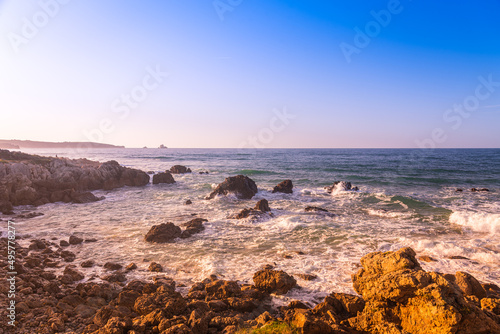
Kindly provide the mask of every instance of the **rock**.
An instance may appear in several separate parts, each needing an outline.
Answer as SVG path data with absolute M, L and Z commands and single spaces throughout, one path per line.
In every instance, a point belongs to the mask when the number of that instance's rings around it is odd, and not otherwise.
M 181 174 L 190 173 L 192 172 L 191 169 L 181 165 L 175 165 L 170 168 L 170 173 L 175 174 Z
M 99 241 L 95 238 L 88 238 L 90 239 L 85 239 L 84 242 L 87 243 L 91 243 Z
M 64 240 L 60 240 L 60 246 L 62 247 L 66 247 L 70 245 L 68 241 Z
M 84 268 L 88 268 L 93 267 L 95 263 L 94 260 L 87 260 L 83 262 L 79 265 Z
M 134 263 L 129 263 L 131 264 L 127 265 L 125 269 L 128 271 L 134 270 L 137 269 L 137 265 Z
M 317 277 L 317 275 L 311 274 L 293 274 L 296 276 L 304 280 L 309 281 L 315 280 Z
M 205 228 L 203 225 L 203 222 L 207 222 L 209 220 L 201 218 L 200 218 L 196 218 L 194 219 L 189 221 L 181 225 L 186 228 L 184 232 L 183 230 L 181 237 L 186 238 L 198 233 L 202 232 Z
M 143 186 L 149 183 L 149 176 L 141 171 L 120 166 L 116 161 L 101 163 L 84 159 L 75 160 L 44 157 L 17 152 L 11 152 L 4 150 L 0 150 L 0 159 L 5 160 L 0 166 L 0 204 L 7 200 L 12 206 L 25 205 L 41 205 L 51 202 L 63 202 L 86 203 L 101 200 L 90 192 L 101 189 L 108 190 L 126 186 Z
M 70 245 L 74 245 L 81 244 L 83 241 L 83 239 L 73 235 L 69 237 L 69 243 Z
M 350 182 L 340 181 L 335 181 L 333 184 L 333 185 L 325 187 L 328 193 L 332 193 L 334 189 L 339 189 L 344 191 L 353 190 L 352 185 Z
M 77 270 L 73 268 L 75 267 L 71 265 L 67 265 L 69 266 L 66 266 L 62 276 L 60 280 L 64 283 L 73 283 L 73 282 L 82 280 L 85 276 L 80 272 Z
M 308 310 L 302 309 L 295 309 L 294 314 L 290 322 L 295 326 L 300 329 L 302 333 L 317 334 L 334 334 L 335 332 L 326 322 L 313 316 L 312 312 Z
M 491 333 L 500 332 L 500 326 L 482 310 L 466 299 L 456 283 L 448 281 L 442 274 L 423 271 L 415 257 L 415 252 L 410 248 L 404 248 L 394 252 L 377 252 L 368 254 L 361 259 L 362 268 L 353 276 L 353 285 L 356 291 L 361 294 L 366 303 L 362 312 L 358 312 L 357 316 L 348 319 L 349 324 L 357 330 L 373 333 Z M 460 278 L 463 282 L 466 290 L 472 293 L 477 286 L 470 276 L 459 274 Z
M 329 212 L 329 211 L 323 208 L 314 206 L 307 206 L 305 209 L 306 212 Z
M 29 212 L 31 213 L 17 215 L 16 218 L 27 219 L 35 218 L 36 217 L 43 216 L 44 214 L 40 212 Z
M 5 200 L 1 201 L 0 199 L 0 212 L 6 215 L 10 215 L 14 214 L 13 207 L 12 203 L 8 201 Z
M 163 173 L 155 174 L 153 177 L 153 183 L 154 185 L 159 184 L 172 184 L 176 182 L 173 177 L 171 173 L 167 172 Z
M 437 260 L 429 256 L 423 255 L 424 256 L 420 256 L 417 258 L 421 261 L 428 262 L 437 262 Z
M 191 205 L 192 203 L 192 201 L 188 199 L 187 201 L 186 199 L 185 205 Z
M 479 282 L 471 275 L 465 272 L 456 272 L 455 277 L 455 282 L 459 287 L 462 292 L 467 296 L 476 296 L 480 300 L 486 297 L 486 292 Z
M 256 194 L 258 190 L 256 185 L 254 181 L 246 176 L 238 175 L 239 176 L 230 177 L 226 178 L 225 181 L 218 185 L 217 188 L 205 199 L 212 199 L 219 195 L 226 195 L 230 193 L 234 193 L 239 199 L 250 199 Z
M 148 271 L 153 272 L 163 272 L 163 268 L 160 264 L 153 262 L 149 265 L 148 270 Z
M 255 273 L 253 277 L 253 280 L 257 288 L 268 293 L 275 293 L 279 295 L 285 294 L 291 289 L 297 286 L 296 280 L 294 278 L 283 271 L 269 270 L 262 270 Z
M 124 282 L 127 280 L 125 275 L 123 272 L 119 271 L 118 271 L 113 272 L 113 273 L 102 276 L 101 279 L 110 282 Z
M 170 222 L 168 223 L 161 223 L 163 224 L 153 226 L 150 230 L 145 237 L 145 241 L 149 242 L 162 243 L 168 243 L 181 236 L 181 229 L 177 226 Z
M 284 181 L 283 181 L 276 186 L 274 188 L 272 192 L 273 193 L 279 192 L 284 193 L 293 193 L 293 184 L 291 180 L 286 180 Z
M 463 189 L 459 188 L 458 188 L 454 191 L 457 192 L 463 192 Z
M 497 315 L 500 315 L 500 299 L 488 298 L 485 298 L 481 299 L 481 308 L 484 310 L 486 310 L 493 313 Z
M 108 270 L 115 271 L 123 268 L 124 267 L 120 264 L 111 262 L 106 262 L 103 267 Z
M 267 200 L 265 199 L 263 199 L 258 201 L 254 209 L 263 212 L 270 212 L 271 210 L 269 206 L 269 204 Z
M 205 285 L 205 291 L 208 296 L 214 298 L 223 300 L 232 297 L 241 297 L 241 287 L 234 281 L 215 280 Z

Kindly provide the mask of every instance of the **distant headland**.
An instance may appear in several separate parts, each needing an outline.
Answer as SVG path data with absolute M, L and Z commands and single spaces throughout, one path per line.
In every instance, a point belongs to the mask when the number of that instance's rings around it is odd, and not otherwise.
M 119 146 L 108 144 L 97 143 L 91 142 L 44 142 L 40 141 L 20 140 L 0 140 L 0 149 L 11 149 L 34 148 L 36 149 L 41 148 L 78 148 L 82 147 L 91 148 L 123 148 L 126 146 Z

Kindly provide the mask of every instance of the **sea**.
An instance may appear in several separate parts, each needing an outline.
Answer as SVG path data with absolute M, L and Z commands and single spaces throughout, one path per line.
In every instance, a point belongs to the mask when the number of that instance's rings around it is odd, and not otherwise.
M 79 151 L 68 149 L 28 149 L 23 151 L 33 154 L 105 161 L 115 160 L 124 166 L 149 171 L 162 172 L 177 164 L 191 168 L 193 173 L 174 176 L 176 184 L 151 185 L 93 192 L 98 196 L 105 196 L 105 200 L 87 204 L 52 203 L 36 208 L 44 216 L 18 221 L 16 233 L 29 237 L 20 241 L 26 243 L 35 238 L 67 240 L 71 234 L 98 241 L 69 247 L 77 256 L 76 265 L 91 258 L 98 264 L 92 268 L 80 268 L 88 280 L 99 281 L 104 272 L 102 265 L 107 262 L 115 262 L 125 265 L 134 262 L 139 268 L 126 276 L 130 279 L 146 279 L 156 275 L 146 270 L 152 260 L 164 266 L 164 275 L 174 278 L 179 285 L 187 287 L 212 275 L 228 280 L 252 283 L 253 274 L 267 265 L 294 275 L 300 288 L 274 298 L 277 304 L 297 299 L 314 305 L 331 292 L 355 293 L 350 276 L 360 269 L 360 258 L 371 252 L 396 250 L 402 247 L 412 247 L 419 256 L 430 256 L 435 262 L 420 261 L 424 270 L 445 273 L 468 272 L 481 281 L 500 285 L 500 149 L 182 149 L 163 149 L 106 149 Z M 181 224 L 197 217 L 208 219 L 202 233 L 167 244 L 152 244 L 144 241 L 144 236 L 153 225 L 168 222 Z M 251 200 L 240 200 L 231 195 L 205 200 L 206 196 L 228 176 L 245 175 L 256 181 L 258 192 Z M 229 217 L 245 208 L 252 208 L 259 199 L 268 199 L 272 215 L 236 220 Z M 272 193 L 273 186 L 286 179 L 293 181 L 293 194 Z M 337 181 L 351 182 L 359 191 L 347 191 L 339 187 L 330 194 L 324 188 Z M 305 212 L 307 206 L 321 207 L 329 212 Z M 304 280 L 299 274 L 316 275 L 314 280 Z M 471 188 L 488 188 L 483 192 L 470 192 Z M 18 211 L 33 209 L 22 206 Z M 189 198 L 193 205 L 184 205 Z

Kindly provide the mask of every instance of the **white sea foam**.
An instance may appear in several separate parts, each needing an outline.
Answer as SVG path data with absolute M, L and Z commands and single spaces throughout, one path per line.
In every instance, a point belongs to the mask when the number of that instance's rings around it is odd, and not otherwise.
M 485 232 L 495 234 L 500 234 L 500 214 L 496 213 L 477 212 L 469 211 L 456 211 L 451 214 L 450 219 L 451 223 L 463 226 L 477 232 Z

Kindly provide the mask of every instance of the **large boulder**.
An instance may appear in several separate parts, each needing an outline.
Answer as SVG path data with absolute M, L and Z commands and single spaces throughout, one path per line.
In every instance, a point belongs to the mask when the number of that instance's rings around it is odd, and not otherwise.
M 190 173 L 192 172 L 191 169 L 181 165 L 175 165 L 170 168 L 170 173 L 175 174 L 181 174 Z
M 404 248 L 394 252 L 377 252 L 368 254 L 361 259 L 362 269 L 352 276 L 354 289 L 362 296 L 366 303 L 365 309 L 354 318 L 349 319 L 350 325 L 360 331 L 365 331 L 371 333 L 470 333 L 500 333 L 500 325 L 485 312 L 467 298 L 456 283 L 448 280 L 441 274 L 434 272 L 425 272 L 417 261 L 415 252 L 410 248 Z M 458 275 L 463 282 L 463 289 L 474 295 L 484 296 L 484 291 L 480 290 L 474 280 L 466 275 Z
M 173 177 L 171 173 L 167 172 L 163 173 L 159 173 L 154 175 L 153 177 L 153 181 L 152 181 L 154 185 L 162 183 L 168 184 L 172 184 L 176 182 Z
M 149 242 L 158 243 L 168 243 L 181 236 L 181 228 L 172 223 L 168 222 L 169 223 L 161 223 L 163 224 L 153 226 L 148 232 L 145 236 L 145 241 Z
M 284 193 L 293 193 L 293 184 L 291 180 L 286 180 L 284 181 L 283 181 L 276 186 L 274 188 L 272 192 L 273 193 L 279 192 Z
M 286 294 L 288 291 L 297 286 L 296 281 L 294 277 L 287 274 L 286 272 L 267 269 L 256 272 L 253 277 L 253 280 L 257 288 L 268 293 L 274 293 L 279 295 Z
M 229 177 L 225 179 L 225 181 L 218 185 L 216 188 L 206 199 L 212 199 L 219 195 L 228 195 L 229 193 L 233 193 L 240 199 L 250 199 L 258 192 L 257 186 L 253 180 L 246 176 L 242 175 L 236 175 L 238 176 Z

